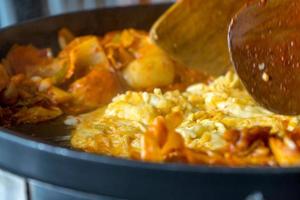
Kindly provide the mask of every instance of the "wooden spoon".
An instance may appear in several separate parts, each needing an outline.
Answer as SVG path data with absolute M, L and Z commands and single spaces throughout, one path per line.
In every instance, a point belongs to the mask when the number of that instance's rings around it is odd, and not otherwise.
M 300 114 L 300 0 L 255 0 L 250 3 L 241 10 L 234 18 L 230 26 L 229 35 L 229 43 L 232 59 L 237 73 L 249 92 L 258 103 L 270 110 L 282 114 L 290 114 L 288 115 Z
M 227 40 L 228 27 L 233 16 L 242 6 L 247 0 L 181 0 L 175 4 L 155 23 L 150 32 L 150 36 L 154 42 L 177 60 L 188 66 L 197 67 L 211 75 L 217 76 L 225 73 L 231 65 L 228 49 Z

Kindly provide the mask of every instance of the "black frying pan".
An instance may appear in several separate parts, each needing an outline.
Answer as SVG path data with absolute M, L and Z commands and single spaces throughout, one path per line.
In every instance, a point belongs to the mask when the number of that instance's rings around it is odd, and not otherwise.
M 69 131 L 56 120 L 50 123 L 33 126 L 14 127 L 15 131 L 0 128 L 0 167 L 17 174 L 51 184 L 89 193 L 112 196 L 125 199 L 202 199 L 207 200 L 214 199 L 253 199 L 260 200 L 263 194 L 265 200 L 273 200 L 282 199 L 287 200 L 300 199 L 300 168 L 237 168 L 194 166 L 178 164 L 152 164 L 84 153 L 59 146 L 63 143 L 57 143 L 57 138 L 67 135 Z M 40 47 L 50 47 L 57 49 L 56 35 L 60 27 L 67 27 L 79 35 L 84 34 L 103 34 L 108 31 L 130 27 L 143 29 L 147 30 L 159 15 L 166 9 L 169 5 L 151 5 L 147 6 L 138 6 L 122 8 L 107 8 L 89 11 L 79 12 L 53 17 L 41 19 L 0 30 L 0 57 L 4 56 L 11 45 L 17 43 L 25 44 L 32 43 Z

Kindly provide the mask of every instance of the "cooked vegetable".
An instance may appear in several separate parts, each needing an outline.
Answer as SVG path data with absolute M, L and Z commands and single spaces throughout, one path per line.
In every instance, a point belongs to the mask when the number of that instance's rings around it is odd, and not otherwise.
M 75 80 L 85 75 L 92 69 L 96 66 L 99 67 L 108 68 L 109 64 L 105 54 L 101 46 L 98 38 L 94 36 L 85 36 L 74 39 L 66 48 L 65 47 L 61 53 L 60 51 L 59 58 L 62 59 L 66 59 L 68 62 L 68 68 L 66 76 L 66 79 L 73 77 Z
M 4 64 L 3 66 L 0 62 L 0 92 L 5 88 L 6 88 L 9 82 L 10 77 L 9 76 L 7 71 L 4 66 Z
M 102 41 L 103 46 L 107 54 L 107 56 L 112 66 L 116 69 L 121 69 L 125 67 L 131 62 L 138 56 L 138 50 L 149 43 L 148 36 L 147 38 L 147 33 L 144 32 L 131 29 L 130 29 L 119 32 L 114 32 L 106 34 Z
M 161 50 L 157 47 L 153 45 L 148 45 L 139 51 L 139 58 L 130 63 L 124 70 L 123 73 L 125 79 L 130 86 L 135 89 L 144 89 L 148 88 L 161 87 L 169 85 L 173 83 L 175 74 L 174 65 L 173 61 Z
M 35 106 L 31 108 L 24 108 L 19 111 L 15 114 L 14 113 L 14 118 L 18 119 L 17 120 L 17 123 L 36 123 L 45 121 L 53 119 L 58 117 L 62 115 L 63 113 L 58 107 L 54 107 L 46 108 L 39 106 Z
M 18 99 L 19 95 L 19 88 L 22 84 L 25 78 L 25 76 L 21 74 L 18 75 L 14 76 L 10 79 L 10 80 L 5 90 L 3 91 L 1 99 L 1 102 L 7 105 L 11 105 L 16 103 Z
M 62 28 L 58 33 L 58 42 L 60 46 L 61 49 L 64 49 L 71 41 L 75 39 L 75 37 L 71 31 L 66 28 Z
M 38 49 L 30 45 L 28 46 L 23 46 L 15 45 L 9 52 L 4 62 L 6 65 L 6 67 L 10 69 L 11 73 L 16 75 L 20 74 L 24 74 L 27 78 L 36 77 L 47 78 L 51 78 L 54 84 L 59 84 L 64 81 L 67 72 L 66 65 L 66 59 L 60 59 L 52 58 L 51 51 L 48 49 Z
M 82 78 L 77 80 L 70 86 L 69 91 L 74 97 L 74 107 L 75 113 L 79 112 L 83 112 L 98 108 L 100 106 L 110 102 L 112 98 L 118 94 L 120 86 L 117 78 L 115 74 L 107 69 L 99 69 L 96 67 Z
M 52 62 L 51 54 L 49 49 L 38 49 L 30 45 L 26 46 L 14 45 L 11 49 L 7 55 L 6 60 L 7 63 L 13 74 L 24 74 L 28 77 L 35 76 L 50 76 L 53 74 L 48 74 L 48 68 L 43 68 L 48 65 Z
M 270 140 L 270 146 L 278 163 L 282 166 L 299 166 L 300 164 L 300 129 L 298 128 L 297 128 L 290 132 L 287 132 L 283 138 L 281 138 L 275 137 Z
M 57 87 L 50 87 L 47 92 L 47 95 L 49 98 L 53 103 L 58 105 L 61 104 L 67 103 L 71 101 L 73 97 L 72 94 L 69 93 Z
M 293 148 L 292 148 L 285 144 L 284 143 L 283 141 L 279 139 L 273 138 L 272 140 L 271 138 L 270 144 L 277 161 L 281 166 L 285 166 L 285 167 L 289 166 L 293 166 L 300 165 L 300 153 L 297 149 L 297 147 Z M 293 142 L 292 140 L 291 142 Z
M 50 116 L 53 116 L 50 107 L 57 107 L 65 113 L 79 113 L 88 111 L 110 102 L 112 98 L 124 89 L 137 90 L 144 89 L 148 91 L 156 87 L 162 87 L 166 90 L 179 89 L 183 90 L 192 83 L 196 82 L 196 79 L 184 79 L 182 75 L 189 71 L 186 67 L 178 67 L 178 65 L 151 43 L 146 32 L 130 29 L 108 33 L 101 38 L 93 35 L 78 37 L 74 37 L 74 34 L 64 27 L 58 34 L 58 42 L 62 49 L 57 56 L 53 56 L 50 49 L 39 49 L 31 45 L 14 45 L 10 50 L 0 65 L 0 105 L 5 112 L 15 116 L 15 118 L 5 116 L 0 119 L 0 124 L 6 124 L 27 121 L 23 119 L 21 114 L 13 115 L 20 112 L 23 113 L 31 111 L 37 106 L 44 108 L 43 112 L 45 116 L 48 111 Z M 45 117 L 39 119 L 42 121 L 49 119 Z M 34 122 L 34 120 L 28 120 L 27 122 Z M 23 120 L 17 120 L 18 117 Z

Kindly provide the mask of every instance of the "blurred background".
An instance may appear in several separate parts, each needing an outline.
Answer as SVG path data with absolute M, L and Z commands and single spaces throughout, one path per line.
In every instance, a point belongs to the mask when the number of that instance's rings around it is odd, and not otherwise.
M 97 7 L 118 6 L 123 6 L 135 4 L 159 3 L 166 2 L 171 2 L 175 0 L 0 0 L 0 27 L 4 27 L 12 24 L 26 20 L 43 16 L 52 15 L 79 10 L 97 8 Z

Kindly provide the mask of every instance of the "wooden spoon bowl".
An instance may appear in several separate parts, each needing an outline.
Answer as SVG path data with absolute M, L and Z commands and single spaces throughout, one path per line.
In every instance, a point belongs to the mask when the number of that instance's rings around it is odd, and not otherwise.
M 255 0 L 243 7 L 239 13 L 234 17 L 229 28 L 229 35 L 228 37 L 231 54 L 231 58 L 237 73 L 248 91 L 258 103 L 270 110 L 278 113 L 291 115 L 300 114 L 300 0 Z

